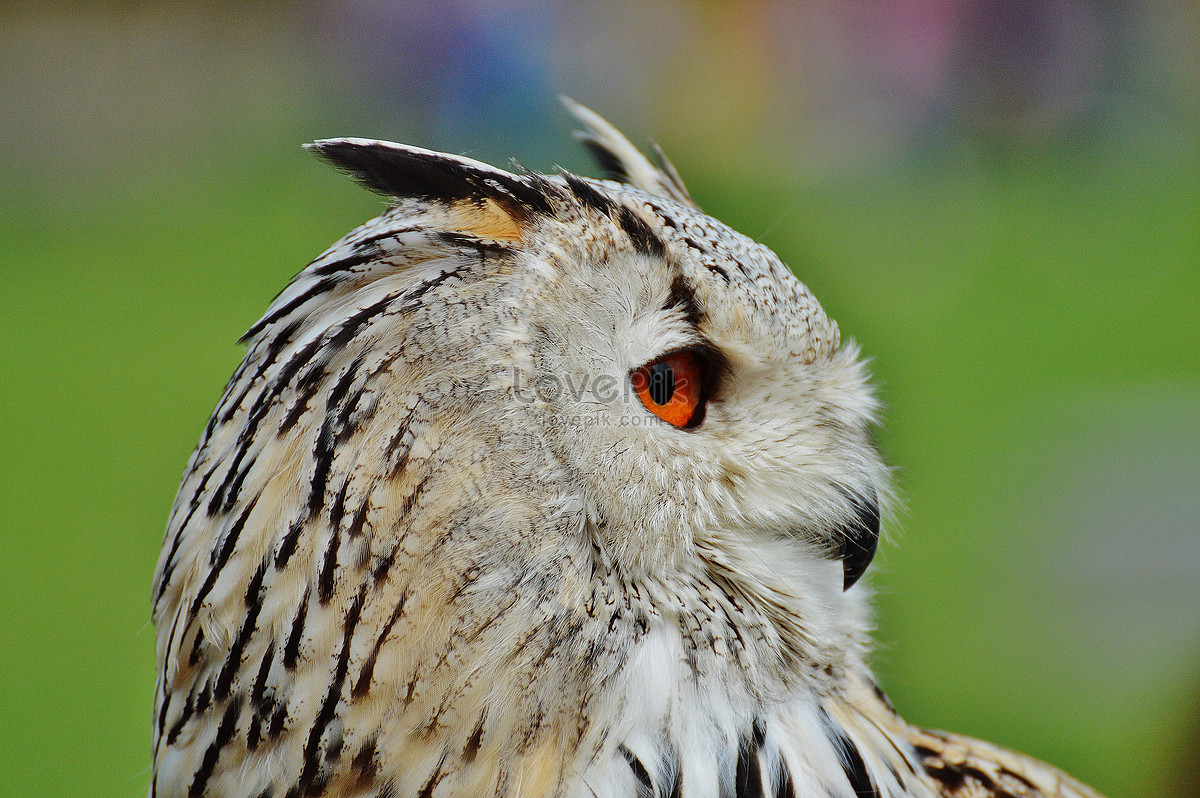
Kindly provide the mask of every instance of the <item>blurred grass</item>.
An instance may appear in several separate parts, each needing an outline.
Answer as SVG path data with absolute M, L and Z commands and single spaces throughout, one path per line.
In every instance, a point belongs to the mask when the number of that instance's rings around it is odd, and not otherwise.
M 776 248 L 872 359 L 888 407 L 880 441 L 897 470 L 905 504 L 874 579 L 880 593 L 878 664 L 886 686 L 910 720 L 990 738 L 1043 756 L 1116 796 L 1150 796 L 1177 740 L 1172 696 L 1195 682 L 1200 625 L 1194 602 L 1195 559 L 1177 555 L 1176 569 L 1140 575 L 1138 558 L 1090 563 L 1083 555 L 1116 534 L 1187 555 L 1196 526 L 1200 390 L 1200 170 L 1194 140 L 1165 150 L 1132 140 L 1028 151 L 950 150 L 837 183 L 802 183 L 763 164 L 746 172 L 727 163 L 677 163 L 707 211 Z M 117 163 L 81 179 L 27 162 L 5 164 L 0 205 L 3 453 L 0 463 L 0 650 L 0 750 L 6 795 L 143 795 L 148 778 L 154 634 L 148 623 L 150 578 L 179 473 L 240 352 L 235 341 L 297 269 L 382 204 L 299 151 L 299 141 L 341 132 L 282 114 L 247 135 L 226 119 L 206 138 L 126 170 Z M 1171 497 L 1129 486 L 1129 528 L 1079 522 L 1100 499 L 1095 488 L 1128 472 L 1150 485 L 1182 485 Z M 1161 527 L 1137 528 L 1139 500 L 1148 512 L 1175 501 L 1179 537 L 1156 543 Z M 1112 616 L 1112 598 L 1141 592 L 1149 610 L 1131 620 Z M 1133 643 L 1118 632 L 1152 626 L 1159 613 L 1172 621 Z

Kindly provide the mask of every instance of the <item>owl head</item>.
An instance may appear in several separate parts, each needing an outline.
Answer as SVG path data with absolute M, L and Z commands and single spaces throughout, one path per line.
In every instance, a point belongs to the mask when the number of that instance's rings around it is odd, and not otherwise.
M 344 532 L 337 556 L 369 565 L 398 554 L 379 540 L 393 540 L 422 574 L 443 574 L 442 598 L 461 593 L 462 574 L 474 575 L 474 589 L 533 577 L 568 586 L 559 601 L 589 595 L 587 582 L 601 572 L 659 594 L 658 607 L 694 579 L 713 580 L 771 617 L 793 663 L 837 661 L 858 639 L 852 589 L 874 555 L 887 473 L 870 439 L 875 405 L 861 360 L 814 298 L 770 250 L 701 213 L 666 159 L 656 168 L 610 125 L 583 107 L 568 105 L 588 129 L 580 136 L 617 180 L 504 171 L 470 159 L 375 140 L 333 139 L 310 145 L 315 152 L 396 204 L 346 237 L 303 270 L 250 332 L 246 370 L 256 370 L 264 387 L 256 401 L 227 395 L 228 415 L 281 429 L 273 452 L 275 480 L 304 508 L 290 529 L 318 517 Z M 349 571 L 329 567 L 329 589 Z

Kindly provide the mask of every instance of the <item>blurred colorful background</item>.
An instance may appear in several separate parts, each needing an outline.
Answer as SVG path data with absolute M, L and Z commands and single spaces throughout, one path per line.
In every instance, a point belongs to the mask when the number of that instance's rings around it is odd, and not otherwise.
M 872 358 L 888 411 L 879 437 L 905 498 L 872 576 L 878 595 L 877 671 L 909 720 L 991 739 L 1053 761 L 1117 798 L 1200 795 L 1200 60 L 1200 4 L 1183 0 L 793 0 L 596 2 L 312 0 L 304 3 L 7 3 L 0 7 L 0 431 L 0 795 L 143 796 L 148 784 L 154 645 L 148 586 L 181 468 L 241 351 L 235 342 L 296 270 L 384 204 L 307 155 L 299 143 L 338 134 L 387 138 L 526 167 L 599 173 L 570 139 L 571 123 L 555 98 L 561 92 L 597 109 L 639 143 L 660 142 L 707 211 L 774 248 Z

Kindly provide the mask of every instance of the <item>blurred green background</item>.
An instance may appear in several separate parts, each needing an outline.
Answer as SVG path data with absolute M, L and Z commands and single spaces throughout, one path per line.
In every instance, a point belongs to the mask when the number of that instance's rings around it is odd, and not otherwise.
M 1200 681 L 1200 8 L 1189 2 L 763 0 L 759 2 L 311 2 L 299 4 L 6 4 L 0 11 L 0 369 L 0 651 L 0 795 L 139 796 L 148 784 L 154 645 L 148 589 L 165 522 L 184 462 L 241 351 L 235 342 L 293 273 L 383 204 L 304 154 L 299 143 L 330 135 L 372 135 L 534 168 L 596 172 L 572 143 L 559 91 L 594 107 L 642 144 L 652 136 L 669 152 L 705 210 L 775 248 L 871 357 L 888 409 L 880 438 L 905 498 L 874 571 L 881 680 L 909 720 L 988 738 L 1053 761 L 1115 797 L 1197 795 Z

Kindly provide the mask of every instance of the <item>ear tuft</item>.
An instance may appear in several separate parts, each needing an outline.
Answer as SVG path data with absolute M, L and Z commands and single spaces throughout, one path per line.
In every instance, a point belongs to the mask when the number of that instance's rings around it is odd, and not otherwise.
M 354 138 L 318 140 L 305 146 L 325 160 L 354 177 L 360 184 L 373 191 L 393 198 L 416 198 L 458 207 L 465 201 L 483 204 L 490 200 L 515 219 L 524 220 L 537 213 L 551 215 L 554 211 L 549 184 L 533 176 L 519 176 L 472 159 L 384 141 Z
M 655 166 L 615 127 L 590 109 L 565 96 L 560 96 L 560 101 L 585 129 L 575 133 L 576 138 L 586 147 L 610 179 L 626 183 L 649 193 L 668 198 L 698 210 L 678 173 L 659 147 L 655 144 L 654 151 L 661 164 L 661 168 Z

